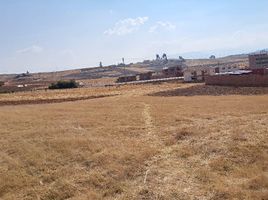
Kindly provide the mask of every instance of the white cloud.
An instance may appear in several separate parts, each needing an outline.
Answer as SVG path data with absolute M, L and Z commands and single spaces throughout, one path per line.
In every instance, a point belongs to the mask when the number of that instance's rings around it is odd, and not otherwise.
M 149 31 L 150 33 L 154 33 L 158 31 L 159 30 L 164 30 L 171 31 L 175 29 L 176 29 L 176 25 L 168 21 L 158 21 L 155 25 L 150 27 Z
M 149 18 L 147 17 L 139 17 L 137 18 L 128 18 L 118 21 L 114 26 L 114 27 L 109 29 L 104 32 L 105 35 L 117 35 L 119 36 L 129 34 L 133 32 L 138 30 L 146 21 L 148 21 Z
M 17 50 L 17 53 L 21 54 L 28 53 L 41 53 L 43 50 L 43 48 L 39 46 L 35 45 L 33 45 L 29 47 L 23 49 Z

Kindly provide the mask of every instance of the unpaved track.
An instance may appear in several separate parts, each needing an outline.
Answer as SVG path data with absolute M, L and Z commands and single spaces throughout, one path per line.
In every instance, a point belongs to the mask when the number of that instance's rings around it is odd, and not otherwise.
M 171 147 L 165 146 L 165 145 L 159 136 L 156 131 L 156 127 L 155 127 L 153 118 L 151 112 L 151 105 L 147 103 L 143 103 L 144 107 L 142 115 L 143 115 L 144 119 L 146 135 L 145 136 L 145 140 L 151 144 L 155 145 L 160 150 L 158 154 L 151 158 L 146 161 L 145 165 L 147 166 L 145 172 L 143 181 L 144 187 L 147 187 L 147 180 L 149 176 L 152 176 L 151 172 L 153 171 L 157 171 L 157 168 L 158 162 L 169 157 L 170 152 L 172 151 Z
M 146 130 L 148 134 L 147 133 L 147 137 L 154 138 L 155 140 L 155 136 L 156 137 L 153 123 L 152 118 L 150 111 L 150 105 L 145 103 L 144 102 L 144 106 L 143 113 L 142 113 L 144 118 L 145 126 Z

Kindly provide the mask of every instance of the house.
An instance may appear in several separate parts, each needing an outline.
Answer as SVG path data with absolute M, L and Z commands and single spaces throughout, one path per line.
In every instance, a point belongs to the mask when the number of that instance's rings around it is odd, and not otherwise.
M 215 67 L 215 73 L 223 73 L 234 72 L 240 69 L 238 68 L 240 67 L 234 66 L 230 66 L 223 65 Z
M 250 54 L 249 57 L 249 67 L 251 70 L 254 69 L 261 69 L 268 68 L 268 52 L 260 52 L 258 53 Z

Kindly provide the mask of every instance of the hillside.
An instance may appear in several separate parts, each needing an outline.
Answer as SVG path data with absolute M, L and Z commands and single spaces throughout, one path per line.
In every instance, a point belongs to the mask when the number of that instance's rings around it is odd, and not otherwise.
M 22 84 L 26 84 L 30 86 L 28 89 L 34 88 L 38 88 L 47 87 L 51 83 L 58 80 L 65 80 L 72 79 L 80 81 L 86 84 L 90 81 L 92 86 L 95 81 L 96 85 L 101 84 L 103 79 L 105 81 L 102 83 L 109 83 L 113 82 L 117 77 L 127 75 L 137 75 L 135 74 L 151 71 L 161 71 L 165 67 L 170 67 L 177 66 L 183 64 L 183 66 L 193 66 L 208 65 L 212 66 L 223 65 L 234 65 L 243 68 L 248 66 L 248 59 L 246 55 L 235 55 L 222 58 L 214 59 L 187 59 L 182 64 L 181 60 L 175 59 L 169 59 L 168 61 L 160 60 L 148 60 L 141 62 L 133 64 L 122 65 L 115 66 L 117 65 L 102 67 L 86 68 L 80 69 L 52 72 L 40 73 L 22 74 L 0 75 L 0 81 L 5 81 L 7 85 L 16 86 Z

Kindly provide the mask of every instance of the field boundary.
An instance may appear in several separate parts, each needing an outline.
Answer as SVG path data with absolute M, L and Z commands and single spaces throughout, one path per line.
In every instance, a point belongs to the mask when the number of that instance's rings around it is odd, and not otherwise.
M 146 80 L 132 81 L 119 83 L 107 84 L 103 85 L 106 87 L 112 86 L 129 85 L 143 84 L 156 83 L 166 82 L 181 81 L 183 80 L 183 77 L 172 77 L 168 78 L 154 79 Z
M 102 95 L 94 96 L 76 97 L 67 98 L 47 99 L 41 99 L 23 100 L 10 100 L 12 101 L 5 100 L 1 101 L 0 99 L 0 106 L 9 106 L 22 105 L 26 105 L 43 104 L 47 104 L 58 103 L 69 102 L 78 101 L 94 99 L 109 97 L 116 96 L 119 94 L 114 94 L 112 95 Z

